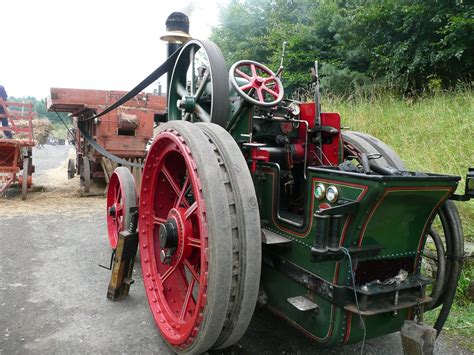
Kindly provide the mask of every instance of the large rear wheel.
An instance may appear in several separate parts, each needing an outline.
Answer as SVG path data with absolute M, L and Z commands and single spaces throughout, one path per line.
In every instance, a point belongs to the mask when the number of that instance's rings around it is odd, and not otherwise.
M 216 124 L 208 123 L 197 123 L 199 127 L 208 138 L 217 156 L 224 179 L 231 213 L 232 225 L 232 231 L 233 267 L 231 297 L 223 330 L 214 347 L 221 348 L 230 346 L 239 340 L 246 330 L 253 314 L 257 299 L 260 281 L 261 263 L 261 233 L 258 206 L 254 185 L 246 162 L 236 142 L 226 130 Z
M 209 141 L 197 126 L 182 120 L 161 125 L 145 161 L 140 197 L 140 224 L 139 233 L 142 270 L 147 297 L 156 323 L 163 337 L 173 350 L 181 353 L 200 353 L 208 350 L 216 343 L 224 325 L 231 295 L 232 271 L 232 225 L 224 178 L 216 156 Z

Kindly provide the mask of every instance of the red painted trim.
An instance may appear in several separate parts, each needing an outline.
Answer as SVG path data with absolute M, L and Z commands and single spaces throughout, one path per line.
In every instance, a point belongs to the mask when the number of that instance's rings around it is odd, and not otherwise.
M 316 182 L 324 182 L 342 186 L 355 187 L 363 189 L 359 195 L 356 200 L 358 202 L 364 197 L 368 190 L 368 186 L 352 183 L 342 183 L 338 180 L 333 180 L 321 178 L 313 177 L 311 183 L 311 202 L 309 211 L 308 220 L 310 217 L 310 222 L 305 230 L 301 233 L 287 228 L 283 226 L 278 222 L 278 218 L 276 218 L 277 212 L 275 208 L 275 199 L 272 199 L 272 220 L 274 225 L 280 230 L 285 232 L 302 238 L 307 237 L 309 232 L 312 228 L 313 220 L 311 217 L 314 209 L 314 198 L 313 194 L 314 188 Z M 275 185 L 276 173 L 272 169 L 268 168 L 266 172 L 272 175 L 272 191 L 274 191 Z M 343 229 L 344 233 L 347 231 L 347 219 Z M 345 240 L 345 234 L 340 237 Z
M 428 222 L 433 218 L 439 208 L 448 198 L 450 194 L 454 192 L 455 188 L 451 188 L 443 197 L 433 209 L 425 223 L 422 233 L 420 237 L 419 244 L 417 250 L 417 255 L 416 255 L 414 264 L 413 269 L 414 271 L 418 262 L 422 245 L 423 237 L 426 234 L 428 226 Z
M 292 326 L 297 329 L 302 333 L 309 338 L 314 341 L 321 342 L 325 342 L 332 335 L 333 331 L 333 315 L 335 306 L 331 306 L 330 326 L 329 327 L 328 332 L 325 337 L 321 338 L 316 336 L 308 331 L 299 324 L 288 317 L 284 314 L 273 307 L 267 304 L 266 307 L 274 314 L 278 317 L 288 322 Z
M 346 311 L 347 317 L 346 328 L 345 337 L 344 335 L 343 345 L 346 345 L 348 342 L 350 338 L 351 330 L 352 317 L 353 313 L 348 311 Z

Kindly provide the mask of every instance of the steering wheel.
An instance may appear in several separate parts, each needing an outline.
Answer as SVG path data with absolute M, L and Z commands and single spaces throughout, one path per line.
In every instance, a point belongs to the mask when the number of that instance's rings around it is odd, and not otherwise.
M 241 97 L 242 97 L 247 101 L 257 106 L 270 107 L 277 105 L 283 99 L 284 91 L 281 82 L 274 72 L 262 64 L 254 61 L 246 60 L 242 60 L 233 64 L 229 72 L 229 78 L 232 85 Z

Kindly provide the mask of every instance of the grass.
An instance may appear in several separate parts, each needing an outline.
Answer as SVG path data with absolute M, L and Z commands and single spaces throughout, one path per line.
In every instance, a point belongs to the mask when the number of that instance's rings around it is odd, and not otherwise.
M 323 108 L 327 111 L 340 112 L 343 126 L 355 131 L 361 131 L 377 137 L 393 148 L 400 156 L 409 170 L 458 175 L 464 179 L 469 167 L 474 167 L 474 91 L 467 89 L 441 93 L 413 100 L 391 95 L 374 96 L 369 99 L 344 100 L 336 97 L 323 98 Z M 443 330 L 469 350 L 474 351 L 474 303 L 468 299 L 467 290 L 470 281 L 474 279 L 474 263 L 470 262 L 465 264 L 458 286 L 455 303 Z M 466 241 L 474 242 L 474 202 L 457 203 L 463 226 Z M 429 324 L 433 324 L 439 309 L 426 313 L 426 319 Z M 457 189 L 458 194 L 464 194 L 464 180 Z

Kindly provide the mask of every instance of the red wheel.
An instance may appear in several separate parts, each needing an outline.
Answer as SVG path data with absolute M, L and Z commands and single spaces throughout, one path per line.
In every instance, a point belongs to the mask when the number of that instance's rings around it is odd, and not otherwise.
M 278 77 L 268 68 L 262 64 L 254 61 L 246 60 L 235 62 L 229 72 L 229 79 L 236 91 L 246 100 L 256 105 L 260 106 L 269 107 L 274 106 L 282 100 L 284 93 L 283 87 Z
M 214 345 L 223 327 L 229 302 L 232 278 L 232 229 L 228 202 L 223 179 L 217 159 L 209 142 L 197 126 L 185 121 L 175 121 L 161 125 L 145 161 L 140 198 L 140 223 L 139 234 L 142 271 L 147 296 L 155 321 L 167 343 L 177 352 L 198 353 L 204 352 Z
M 115 170 L 110 179 L 107 191 L 107 222 L 109 242 L 112 249 L 116 248 L 118 240 L 119 232 L 127 229 L 131 223 L 132 217 L 132 213 L 130 213 L 130 208 L 137 206 L 137 202 L 134 177 L 128 169 L 124 167 L 118 167 Z

